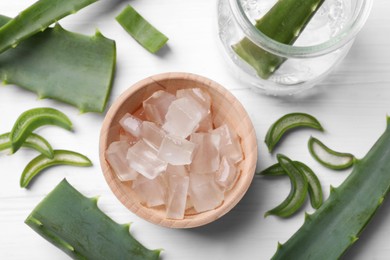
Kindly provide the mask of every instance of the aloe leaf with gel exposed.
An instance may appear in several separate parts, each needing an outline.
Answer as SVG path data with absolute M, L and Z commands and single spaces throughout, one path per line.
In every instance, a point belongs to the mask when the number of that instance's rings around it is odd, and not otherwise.
M 340 186 L 336 188 L 331 188 L 331 193 L 329 197 L 320 208 L 311 215 L 308 214 L 303 225 L 284 245 L 279 245 L 276 253 L 272 259 L 298 259 L 302 260 L 309 259 L 323 260 L 332 259 L 339 259 L 342 255 L 358 238 L 364 228 L 373 217 L 375 213 L 384 200 L 390 189 L 390 120 L 388 117 L 387 128 L 383 134 L 363 159 L 355 161 L 354 167 L 352 172 Z
M 79 153 L 71 151 L 63 150 L 53 150 L 53 157 L 49 158 L 43 155 L 40 155 L 34 158 L 25 168 L 21 176 L 20 185 L 22 188 L 26 188 L 29 184 L 32 179 L 44 170 L 50 167 L 58 165 L 69 165 L 74 166 L 85 167 L 92 166 L 92 162 L 85 156 Z
M 354 162 L 354 158 L 355 158 L 352 154 L 348 153 L 343 153 L 332 150 L 316 138 L 312 137 L 308 141 L 309 150 L 314 159 L 324 166 L 331 169 L 337 170 L 341 170 L 346 169 L 352 166 Z
M 44 238 L 63 251 L 73 259 L 114 260 L 122 259 L 141 260 L 159 260 L 160 250 L 149 250 L 134 238 L 129 232 L 130 224 L 121 225 L 115 222 L 100 210 L 97 205 L 97 198 L 90 199 L 85 197 L 65 180 L 63 180 L 34 209 L 24 222 Z
M 25 147 L 33 149 L 43 154 L 47 157 L 49 158 L 53 158 L 53 150 L 51 146 L 48 141 L 41 136 L 33 133 L 30 133 L 29 135 L 22 144 L 22 147 Z M 8 149 L 12 150 L 12 143 L 10 139 L 10 132 L 0 135 L 0 151 L 6 150 Z
M 151 53 L 156 53 L 165 45 L 168 40 L 166 36 L 159 31 L 139 14 L 132 6 L 128 5 L 116 18 L 119 23 L 135 40 Z
M 8 50 L 0 55 L 0 81 L 6 84 L 13 84 L 37 93 L 40 98 L 52 98 L 75 106 L 82 112 L 103 112 L 111 89 L 115 70 L 116 58 L 116 49 L 115 42 L 105 37 L 99 32 L 91 37 L 66 31 L 58 24 L 53 28 L 47 28 L 44 32 L 40 32 L 19 44 L 16 48 Z M 0 27 L 11 19 L 0 15 Z
M 13 19 L 8 22 L 0 28 L 0 54 L 8 49 L 12 47 L 16 47 L 20 42 L 41 31 L 43 31 L 50 25 L 68 15 L 76 12 L 84 7 L 97 1 L 97 0 L 40 0 L 35 3 L 23 11 Z
M 294 43 L 313 16 L 324 2 L 324 0 L 279 0 L 263 17 L 256 21 L 255 27 L 265 35 L 274 40 L 283 44 L 291 45 Z M 253 43 L 250 39 L 245 37 L 243 40 L 232 46 L 233 50 L 247 63 L 254 68 L 259 77 L 266 79 L 270 77 L 281 65 L 285 60 L 285 58 L 273 54 Z

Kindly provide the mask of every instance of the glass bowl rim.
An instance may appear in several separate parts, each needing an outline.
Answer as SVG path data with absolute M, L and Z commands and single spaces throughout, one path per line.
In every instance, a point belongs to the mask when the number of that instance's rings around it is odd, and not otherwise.
M 322 43 L 310 46 L 294 46 L 281 43 L 270 38 L 257 29 L 247 16 L 241 4 L 241 0 L 229 0 L 230 8 L 236 21 L 246 36 L 254 43 L 264 49 L 276 55 L 288 58 L 305 58 L 321 56 L 339 49 L 355 38 L 357 34 L 361 29 L 367 20 L 371 10 L 373 2 L 373 0 L 359 0 L 358 4 L 360 3 L 357 10 L 350 20 L 337 35 Z

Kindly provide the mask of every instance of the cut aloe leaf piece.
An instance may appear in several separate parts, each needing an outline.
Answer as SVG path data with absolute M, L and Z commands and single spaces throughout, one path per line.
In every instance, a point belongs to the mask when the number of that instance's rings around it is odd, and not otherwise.
M 45 107 L 41 108 L 36 108 L 28 110 L 22 113 L 17 119 L 10 133 L 9 137 L 11 141 L 12 153 L 16 152 L 23 144 L 33 131 L 38 128 L 45 125 L 54 125 L 63 128 L 67 130 L 72 130 L 72 123 L 66 115 L 60 111 L 52 108 Z
M 31 161 L 28 164 L 25 168 L 21 176 L 20 183 L 20 187 L 25 188 L 28 186 L 32 179 L 36 177 L 40 173 L 44 170 L 50 167 L 58 165 L 68 165 L 81 167 L 85 167 L 92 166 L 92 162 L 85 156 L 79 153 L 71 151 L 63 150 L 53 150 L 53 158 L 48 158 L 44 155 L 40 155 L 36 157 Z
M 310 199 L 311 204 L 314 209 L 318 209 L 322 205 L 323 201 L 323 194 L 321 185 L 319 180 L 315 173 L 305 164 L 301 162 L 297 161 L 293 161 L 293 163 L 302 173 L 306 177 L 308 184 L 308 191 Z M 278 176 L 287 175 L 286 171 L 282 167 L 278 162 L 259 173 L 257 173 L 258 175 L 271 176 Z
M 346 169 L 352 166 L 354 162 L 354 158 L 355 158 L 352 154 L 348 153 L 343 153 L 335 151 L 325 146 L 322 142 L 315 138 L 311 136 L 308 143 L 309 150 L 311 154 L 319 163 L 328 168 L 336 170 L 341 170 Z
M 41 136 L 33 133 L 31 133 L 25 140 L 22 144 L 22 147 L 25 147 L 29 148 L 34 149 L 49 158 L 53 158 L 53 150 L 51 146 L 48 141 Z M 0 135 L 0 151 L 6 150 L 8 149 L 12 150 L 12 143 L 10 139 L 10 132 Z
M 139 14 L 132 6 L 129 5 L 123 9 L 123 11 L 115 18 L 119 23 L 136 41 L 151 53 L 155 53 L 161 49 L 165 45 L 168 40 L 166 36 L 159 31 Z
M 54 28 L 48 28 L 24 41 L 15 48 L 7 51 L 0 55 L 0 81 L 6 84 L 13 84 L 37 93 L 40 98 L 52 98 L 75 106 L 82 112 L 103 112 L 111 89 L 115 69 L 116 55 L 115 41 L 105 38 L 99 31 L 92 37 L 85 36 L 67 31 L 57 24 Z M 0 27 L 11 19 L 0 15 Z
M 311 19 L 324 2 L 324 0 L 278 0 L 275 4 L 265 15 L 256 22 L 255 27 L 265 35 L 274 40 L 283 44 L 292 45 L 297 39 Z M 232 46 L 233 50 L 246 62 L 255 69 L 259 77 L 266 79 L 270 77 L 280 66 L 286 59 L 267 51 L 255 44 L 249 39 L 245 37 L 243 40 Z
M 121 225 L 115 222 L 105 214 L 98 208 L 96 198 L 90 199 L 85 197 L 65 180 L 60 183 L 40 202 L 26 219 L 25 223 L 44 238 L 63 251 L 74 259 L 88 259 L 101 260 L 114 259 L 149 260 L 154 260 L 159 259 L 160 250 L 150 250 L 146 248 L 129 233 L 130 224 Z
M 285 200 L 276 207 L 265 213 L 265 218 L 269 215 L 275 215 L 281 217 L 288 217 L 295 213 L 303 204 L 305 200 L 308 190 L 308 184 L 307 180 L 305 176 L 297 166 L 287 157 L 283 155 L 279 154 L 277 156 L 278 162 L 283 169 L 290 178 L 291 184 L 291 189 L 289 194 Z
M 11 47 L 16 47 L 20 42 L 41 31 L 43 31 L 50 25 L 68 15 L 76 12 L 84 7 L 98 1 L 96 0 L 40 0 L 35 3 L 20 13 L 20 14 L 0 28 L 0 54 Z
M 293 129 L 298 128 L 307 127 L 319 130 L 319 131 L 323 131 L 323 128 L 319 122 L 316 118 L 308 114 L 304 113 L 291 113 L 286 115 L 285 115 L 279 119 L 273 124 L 272 124 L 267 133 L 265 138 L 265 142 L 270 152 L 272 152 L 274 148 L 286 132 Z

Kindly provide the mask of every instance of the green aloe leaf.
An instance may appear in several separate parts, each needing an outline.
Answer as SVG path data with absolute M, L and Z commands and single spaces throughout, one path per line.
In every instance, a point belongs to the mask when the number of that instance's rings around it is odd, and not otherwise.
M 81 112 L 103 112 L 111 89 L 115 69 L 116 57 L 116 49 L 115 42 L 106 38 L 98 32 L 92 37 L 85 36 L 67 31 L 57 24 L 54 28 L 49 28 L 35 35 L 24 41 L 15 48 L 7 51 L 0 55 L 0 79 L 3 83 L 14 84 L 37 93 L 40 98 L 52 98 L 72 105 L 79 108 Z M 0 15 L 0 27 L 11 19 Z
M 278 42 L 288 45 L 293 45 L 306 26 L 314 15 L 324 2 L 324 0 L 278 0 L 275 4 L 265 15 L 256 22 L 255 27 L 266 36 Z M 255 69 L 258 76 L 264 79 L 269 78 L 282 64 L 287 59 L 271 53 L 255 44 L 249 39 L 246 37 L 232 46 L 233 50 L 247 63 Z
M 40 0 L 35 3 L 20 13 L 20 14 L 0 28 L 0 54 L 8 49 L 17 45 L 22 41 L 37 33 L 37 32 L 45 30 L 48 26 L 66 16 L 76 12 L 84 7 L 97 1 L 98 0 Z
M 302 260 L 309 259 L 323 260 L 334 259 L 339 259 L 346 250 L 357 240 L 364 228 L 373 217 L 375 213 L 384 200 L 390 189 L 390 119 L 388 119 L 387 129 L 363 159 L 356 161 L 353 171 L 343 183 L 337 188 L 331 188 L 331 192 L 330 196 L 318 210 L 312 215 L 307 215 L 303 226 L 284 244 L 278 246 L 278 250 L 272 259 L 298 259 Z
M 90 199 L 85 197 L 64 179 L 52 192 L 48 194 L 40 204 L 36 206 L 25 222 L 28 225 L 39 234 L 74 259 L 113 260 L 123 259 L 140 260 L 159 260 L 160 250 L 150 250 L 146 248 L 129 233 L 129 225 L 121 225 L 116 223 L 99 209 L 97 205 L 97 199 Z

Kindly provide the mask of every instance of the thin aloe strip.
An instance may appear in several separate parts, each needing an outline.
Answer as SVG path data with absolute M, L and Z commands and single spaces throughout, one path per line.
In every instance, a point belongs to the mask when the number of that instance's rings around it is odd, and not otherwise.
M 50 25 L 68 15 L 76 12 L 84 7 L 98 1 L 96 0 L 69 0 L 65 1 L 61 0 L 40 0 L 35 3 L 23 11 L 13 19 L 0 28 L 0 54 L 12 47 L 16 47 L 20 42 L 37 33 L 46 29 Z
M 68 130 L 72 130 L 72 123 L 68 117 L 63 113 L 56 109 L 44 107 L 42 108 L 36 108 L 28 110 L 22 113 L 18 118 L 14 124 L 9 136 L 11 141 L 11 150 L 14 154 L 22 145 L 30 134 L 36 129 L 42 126 L 47 125 L 54 125 Z
M 98 208 L 97 203 L 97 198 L 87 198 L 74 188 L 64 179 L 37 205 L 24 222 L 40 235 L 67 254 L 73 259 L 92 259 L 96 260 L 115 259 L 148 260 L 158 260 L 161 250 L 149 250 L 134 238 L 129 231 L 131 225 L 127 224 L 121 225 L 115 222 Z
M 298 167 L 296 167 L 292 161 L 287 157 L 283 155 L 279 154 L 277 156 L 278 162 L 290 178 L 291 184 L 291 189 L 289 194 L 285 200 L 276 207 L 265 213 L 265 218 L 269 215 L 275 215 L 281 217 L 288 217 L 295 213 L 303 204 L 305 200 L 308 190 L 308 183 L 305 176 Z
M 341 170 L 346 169 L 352 166 L 355 160 L 353 155 L 349 153 L 343 153 L 332 150 L 316 138 L 311 136 L 308 143 L 309 150 L 314 159 L 324 166 L 331 169 L 337 170 Z
M 49 142 L 41 136 L 33 133 L 31 133 L 22 144 L 22 147 L 25 147 L 33 149 L 43 154 L 47 157 L 49 158 L 53 158 L 53 150 Z M 0 135 L 0 151 L 11 149 L 12 145 L 10 138 L 10 132 Z
M 305 176 L 307 180 L 308 184 L 308 191 L 310 199 L 311 204 L 314 209 L 318 209 L 322 205 L 323 201 L 323 194 L 321 185 L 319 180 L 315 173 L 305 164 L 301 162 L 297 161 L 293 161 L 293 163 Z M 271 176 L 277 176 L 288 175 L 279 163 L 276 163 L 258 174 L 258 175 Z
M 285 244 L 279 245 L 273 259 L 316 259 L 320 260 L 335 259 L 339 259 L 346 251 L 349 247 L 357 241 L 364 228 L 373 218 L 377 210 L 383 203 L 390 189 L 390 176 L 389 172 L 390 166 L 390 118 L 388 118 L 386 130 L 366 155 L 363 159 L 355 160 L 354 168 L 351 173 L 343 183 L 338 188 L 331 188 L 331 192 L 329 197 L 320 208 L 311 215 L 308 214 L 303 225 Z
M 21 176 L 20 185 L 22 188 L 26 188 L 29 184 L 32 179 L 44 170 L 50 167 L 58 165 L 69 165 L 74 166 L 85 167 L 92 166 L 92 162 L 85 156 L 79 153 L 71 151 L 65 150 L 53 150 L 53 158 L 49 158 L 43 155 L 40 155 L 36 157 L 31 161 L 29 163 L 25 168 Z
M 137 42 L 151 53 L 155 53 L 159 51 L 166 43 L 168 39 L 165 35 L 158 30 L 139 14 L 132 6 L 129 5 L 122 10 L 122 12 L 115 18 L 118 22 Z
M 288 45 L 293 45 L 311 19 L 324 2 L 324 0 L 278 0 L 275 4 L 263 17 L 256 21 L 255 27 L 262 33 L 273 40 Z M 286 59 L 277 55 L 271 53 L 255 44 L 249 39 L 246 36 L 243 40 L 232 46 L 233 50 L 246 62 L 255 69 L 256 72 L 261 78 L 266 79 L 270 77 L 281 65 Z
M 91 37 L 66 31 L 57 23 L 54 28 L 47 28 L 44 32 L 40 32 L 20 43 L 16 48 L 8 50 L 0 55 L 0 80 L 5 84 L 13 84 L 34 92 L 38 94 L 39 98 L 52 98 L 75 106 L 82 112 L 103 112 L 106 106 L 107 100 L 111 90 L 115 71 L 116 57 L 116 47 L 114 41 L 104 37 L 98 30 L 95 35 Z M 0 26 L 5 25 L 10 18 L 0 15 Z
M 272 124 L 267 133 L 265 138 L 265 142 L 270 152 L 272 152 L 275 147 L 280 140 L 284 135 L 284 134 L 290 130 L 298 128 L 306 127 L 319 130 L 319 131 L 323 131 L 323 128 L 318 120 L 313 116 L 306 113 L 291 113 L 285 115 Z

